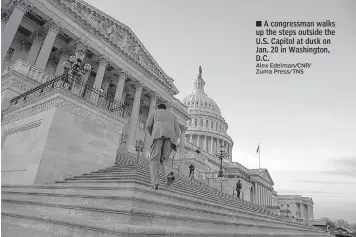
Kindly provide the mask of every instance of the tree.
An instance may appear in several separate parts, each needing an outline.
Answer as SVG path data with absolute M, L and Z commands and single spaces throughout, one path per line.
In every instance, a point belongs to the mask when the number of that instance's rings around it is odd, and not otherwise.
M 321 218 L 321 220 L 325 221 L 327 225 L 331 226 L 332 227 L 336 227 L 336 224 L 330 219 L 326 217 L 322 217 L 324 218 Z
M 350 227 L 353 232 L 356 233 L 356 223 L 352 224 L 351 223 Z
M 342 219 L 340 219 L 336 221 L 336 225 L 339 227 L 343 227 L 351 230 L 351 228 L 350 224 L 346 221 Z

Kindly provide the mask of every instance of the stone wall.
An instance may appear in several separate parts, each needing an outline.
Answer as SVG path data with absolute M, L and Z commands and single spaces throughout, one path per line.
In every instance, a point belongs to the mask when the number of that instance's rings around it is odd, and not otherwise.
M 34 98 L 24 104 L 17 105 L 4 111 L 2 131 L 2 184 L 17 184 L 25 185 L 54 183 L 55 181 L 108 167 L 114 164 L 122 132 L 125 121 L 107 113 L 92 105 L 76 100 L 74 95 L 70 95 L 67 91 L 59 90 L 58 93 L 49 92 L 41 98 Z

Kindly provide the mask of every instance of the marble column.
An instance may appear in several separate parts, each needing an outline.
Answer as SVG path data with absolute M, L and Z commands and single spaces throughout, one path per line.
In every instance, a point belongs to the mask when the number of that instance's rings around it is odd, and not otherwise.
M 30 3 L 26 0 L 15 0 L 14 3 L 15 7 L 2 31 L 1 38 L 1 62 L 3 62 L 14 38 L 20 24 L 24 15 L 31 9 L 31 7 Z
M 205 134 L 204 139 L 204 150 L 207 151 L 208 151 L 207 146 L 207 137 Z
M 184 151 L 185 141 L 185 133 L 187 129 L 185 126 L 182 126 L 180 130 L 181 130 L 180 139 L 180 146 L 179 151 L 182 152 Z
M 105 72 L 109 62 L 108 58 L 102 55 L 99 58 L 99 65 L 96 76 L 93 87 L 99 89 L 100 89 L 102 85 Z
M 124 71 L 122 71 L 119 76 L 117 85 L 114 99 L 118 101 L 124 102 L 122 100 L 122 99 L 124 88 L 125 83 L 128 73 Z M 151 99 L 151 103 L 152 105 L 152 101 Z
M 210 152 L 213 156 L 213 137 L 211 137 L 211 145 L 210 149 L 211 151 Z
M 257 194 L 258 188 L 257 189 L 257 184 L 255 181 L 254 186 L 254 203 L 257 204 L 258 204 L 258 198 Z
M 192 142 L 192 134 L 189 134 L 189 140 L 192 145 L 193 140 Z
M 156 104 L 158 96 L 158 94 L 154 92 L 151 92 L 150 95 L 151 102 L 150 104 L 148 116 L 147 120 L 149 119 L 155 110 L 156 108 Z M 143 155 L 145 156 L 149 150 L 150 146 L 152 143 L 152 139 L 148 132 L 146 126 L 145 128 L 145 134 L 144 143 L 144 147 L 143 149 L 145 154 Z
M 68 59 L 72 52 L 67 48 L 62 48 L 61 50 L 62 52 L 59 58 L 59 61 L 55 72 L 55 76 L 58 76 L 63 74 L 64 72 L 64 67 L 63 63 Z M 90 71 L 88 74 L 89 77 L 90 73 Z
M 309 220 L 314 220 L 314 216 L 313 207 L 314 206 L 310 205 L 308 207 L 308 212 Z
M 304 210 L 304 204 L 302 203 L 300 203 L 300 209 L 301 217 L 300 218 L 304 220 L 305 220 L 305 216 L 303 215 L 305 215 Z
M 142 85 L 137 83 L 135 86 L 136 92 L 135 90 L 135 95 L 133 103 L 130 121 L 129 130 L 127 141 L 127 145 L 129 150 L 131 151 L 135 151 L 136 142 L 135 140 L 137 125 L 139 117 L 139 113 L 140 107 L 141 97 L 143 89 L 143 87 Z
M 45 70 L 47 63 L 53 47 L 56 38 L 61 29 L 59 25 L 53 21 L 48 22 L 45 26 L 48 30 L 48 32 L 42 46 L 40 51 L 36 60 L 35 66 L 42 70 Z
M 29 51 L 28 56 L 27 54 L 26 61 L 31 65 L 35 63 L 38 55 L 40 51 L 42 45 L 44 41 L 45 36 L 44 36 L 43 32 L 39 31 L 36 31 L 31 34 L 31 38 L 33 39 L 33 42 Z
M 199 149 L 200 147 L 200 136 L 198 133 L 197 138 L 197 143 L 196 145 Z

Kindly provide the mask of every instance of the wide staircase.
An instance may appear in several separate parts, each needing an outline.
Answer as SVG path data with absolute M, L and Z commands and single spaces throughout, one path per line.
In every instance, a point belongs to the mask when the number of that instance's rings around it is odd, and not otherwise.
M 165 183 L 165 176 L 161 171 L 160 184 L 160 190 L 151 190 L 148 161 L 144 159 L 136 160 L 135 154 L 119 152 L 116 164 L 112 167 L 68 179 L 49 185 L 21 186 L 2 186 L 2 236 L 34 236 L 38 237 L 65 236 L 101 236 L 105 237 L 124 236 L 231 236 L 332 236 L 327 233 L 300 223 L 294 222 L 276 215 L 257 205 L 220 192 L 216 189 L 198 181 L 190 179 L 183 175 L 179 175 L 172 187 L 166 190 Z

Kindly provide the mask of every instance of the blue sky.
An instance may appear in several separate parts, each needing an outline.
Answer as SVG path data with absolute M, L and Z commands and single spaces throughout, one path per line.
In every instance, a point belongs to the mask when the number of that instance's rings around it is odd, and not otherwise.
M 267 168 L 274 179 L 276 191 L 280 194 L 298 194 L 312 197 L 315 203 L 314 210 L 316 218 L 327 216 L 333 219 L 341 218 L 351 222 L 356 222 L 356 80 L 355 72 L 356 38 L 356 1 L 334 1 L 330 0 L 318 1 L 276 1 L 255 0 L 249 1 L 227 0 L 220 1 L 194 0 L 149 0 L 86 0 L 92 5 L 127 25 L 132 29 L 167 74 L 173 78 L 180 93 L 177 98 L 181 99 L 193 91 L 193 82 L 198 74 L 198 66 L 202 66 L 206 93 L 216 101 L 229 125 L 228 132 L 234 140 L 233 159 L 250 168 L 258 168 L 258 158 L 255 153 L 257 144 L 261 142 L 261 166 Z M 273 61 L 287 63 L 305 62 L 312 63 L 312 67 L 305 74 L 292 76 L 260 75 L 255 74 L 256 31 L 255 20 L 282 21 L 319 21 L 330 20 L 336 22 L 336 33 L 329 48 L 332 54 L 326 55 L 275 55 Z

